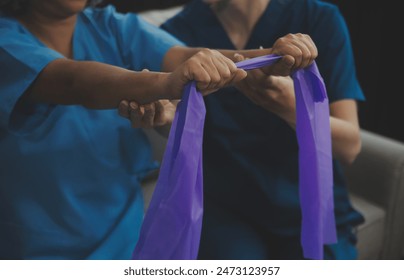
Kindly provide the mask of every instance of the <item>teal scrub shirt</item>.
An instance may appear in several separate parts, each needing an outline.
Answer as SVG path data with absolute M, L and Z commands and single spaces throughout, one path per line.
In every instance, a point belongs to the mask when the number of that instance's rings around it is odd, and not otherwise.
M 139 129 L 132 129 L 128 121 L 118 116 L 117 110 L 90 110 L 80 106 L 67 106 L 48 104 L 20 104 L 18 100 L 48 63 L 63 56 L 45 46 L 17 21 L 10 17 L 0 16 L 0 259 L 130 259 L 132 251 L 137 241 L 143 216 L 143 200 L 139 181 L 156 166 L 151 157 L 151 148 L 145 134 Z M 134 14 L 121 15 L 110 7 L 100 9 L 88 8 L 78 15 L 73 41 L 74 59 L 78 61 L 96 61 L 134 70 L 149 69 L 159 71 L 164 55 L 170 47 L 183 44 L 167 33 L 147 23 Z

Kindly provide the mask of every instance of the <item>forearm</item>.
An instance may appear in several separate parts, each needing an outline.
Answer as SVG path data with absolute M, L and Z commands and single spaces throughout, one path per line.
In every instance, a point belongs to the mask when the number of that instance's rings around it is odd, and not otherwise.
M 248 58 L 252 58 L 260 56 L 267 55 L 272 53 L 272 49 L 271 48 L 267 48 L 265 49 L 259 49 L 239 50 L 219 50 L 222 54 L 231 59 L 234 61 L 235 61 L 234 55 L 237 54 L 241 54 L 243 57 Z
M 88 108 L 95 109 L 105 109 L 116 108 L 122 99 L 133 100 L 140 104 L 148 103 L 160 99 L 170 99 L 165 86 L 168 74 L 164 73 L 142 72 L 136 72 L 105 64 L 96 62 L 80 62 L 64 59 L 60 59 L 51 63 L 43 70 L 27 93 L 27 96 L 34 101 L 54 104 L 71 105 L 82 105 Z
M 341 101 L 335 102 L 330 105 L 330 123 L 333 157 L 345 164 L 351 164 L 359 153 L 361 146 L 360 131 L 356 113 L 357 115 L 356 104 L 354 100 L 343 100 Z M 279 112 L 274 112 L 277 114 L 283 119 L 294 129 L 296 128 L 296 111 L 291 109 L 287 110 L 279 110 Z M 290 105 L 288 108 L 292 108 Z
M 330 116 L 330 125 L 331 133 L 332 151 L 333 157 L 337 159 L 343 163 L 348 165 L 352 163 L 355 159 L 359 152 L 361 147 L 361 143 L 359 131 L 359 128 L 351 123 L 345 120 Z M 287 121 L 290 126 L 294 129 L 296 129 L 296 121 Z
M 353 162 L 360 151 L 361 147 L 360 131 L 359 127 L 347 121 L 333 117 L 330 117 L 331 132 L 332 142 L 332 148 L 333 156 L 340 161 L 345 164 L 350 164 Z
M 348 121 L 331 116 L 330 119 L 331 139 L 332 143 L 332 151 L 333 157 L 339 160 L 343 163 L 348 165 L 352 163 L 356 157 L 360 150 L 361 144 L 359 132 L 359 128 Z M 294 129 L 296 129 L 296 121 L 291 118 L 281 117 Z

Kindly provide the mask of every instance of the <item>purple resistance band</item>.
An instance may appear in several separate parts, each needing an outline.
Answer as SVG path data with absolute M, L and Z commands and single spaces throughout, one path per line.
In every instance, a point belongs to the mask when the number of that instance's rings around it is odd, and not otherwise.
M 165 260 L 192 260 L 197 258 L 201 231 L 203 210 L 202 149 L 203 129 L 206 111 L 202 95 L 197 92 L 195 83 L 189 83 L 184 90 L 183 98 L 178 106 L 168 141 L 156 187 L 141 229 L 139 240 L 133 253 L 132 259 Z M 297 71 L 292 76 L 294 81 L 296 100 L 296 129 L 299 148 L 299 172 L 300 198 L 302 214 L 301 239 L 304 257 L 310 259 L 323 259 L 323 244 L 336 243 L 336 231 L 333 200 L 333 180 L 330 125 L 329 120 L 329 106 L 325 86 L 315 63 L 308 67 Z M 236 64 L 239 68 L 250 70 L 270 65 L 279 60 L 280 56 L 268 55 L 243 61 Z

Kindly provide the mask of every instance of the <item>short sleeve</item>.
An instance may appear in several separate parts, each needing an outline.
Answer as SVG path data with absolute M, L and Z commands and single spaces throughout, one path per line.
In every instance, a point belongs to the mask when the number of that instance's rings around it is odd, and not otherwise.
M 16 23 L 7 24 L 7 19 L 0 18 L 0 108 L 0 127 L 9 129 L 10 117 L 19 99 L 33 82 L 46 65 L 56 59 L 63 58 L 62 55 L 44 46 L 42 46 L 29 34 L 24 34 L 19 32 L 18 27 L 15 27 Z
M 325 9 L 317 11 L 318 16 L 314 18 L 318 19 L 312 22 L 312 33 L 313 39 L 318 48 L 319 54 L 317 61 L 321 73 L 325 81 L 330 101 L 331 102 L 343 99 L 347 99 L 364 100 L 365 98 L 356 75 L 355 63 L 348 29 L 344 19 L 336 6 L 327 5 Z
M 118 41 L 118 47 L 122 55 L 124 62 L 133 70 L 138 70 L 148 69 L 152 71 L 160 71 L 164 57 L 167 51 L 174 46 L 183 46 L 183 43 L 167 32 L 147 22 L 135 14 L 131 13 L 121 14 L 113 12 L 109 23 L 111 26 Z

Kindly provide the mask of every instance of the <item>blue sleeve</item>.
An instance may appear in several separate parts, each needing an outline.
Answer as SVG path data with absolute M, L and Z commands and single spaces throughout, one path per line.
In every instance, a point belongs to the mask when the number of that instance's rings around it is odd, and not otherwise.
M 160 71 L 165 54 L 172 46 L 183 46 L 184 44 L 165 31 L 147 22 L 135 14 L 132 13 L 122 14 L 115 12 L 113 8 L 109 7 L 106 11 L 110 13 L 111 17 L 109 23 L 116 37 L 118 43 L 118 47 L 124 61 L 130 69 L 139 71 L 146 68 L 152 71 Z
M 313 40 L 317 45 L 319 54 L 317 60 L 318 65 L 325 82 L 330 102 L 345 99 L 365 100 L 364 96 L 356 75 L 355 63 L 349 34 L 347 26 L 343 17 L 336 6 L 327 5 L 327 7 L 318 12 L 317 20 L 312 22 L 312 31 Z
M 44 46 L 42 46 L 30 35 L 19 32 L 18 28 L 14 28 L 15 23 L 8 23 L 6 19 L 0 18 L 0 108 L 0 128 L 9 129 L 11 115 L 18 100 L 24 93 L 38 76 L 45 66 L 52 61 L 63 57 L 62 55 Z

